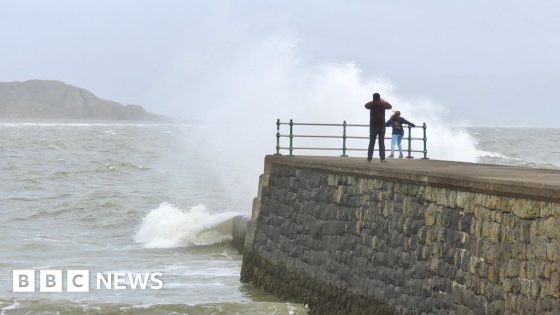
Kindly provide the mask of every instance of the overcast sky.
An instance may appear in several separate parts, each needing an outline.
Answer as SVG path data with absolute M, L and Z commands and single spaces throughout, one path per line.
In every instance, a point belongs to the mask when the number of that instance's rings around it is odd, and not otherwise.
M 560 80 L 560 1 L 351 1 L 137 1 L 52 1 L 0 0 L 0 81 L 20 81 L 34 78 L 59 80 L 88 89 L 103 98 L 141 105 L 153 112 L 182 117 L 195 116 L 201 107 L 211 106 L 210 97 L 233 88 L 252 90 L 251 84 L 235 84 L 236 77 L 254 74 L 257 81 L 267 66 L 266 60 L 285 56 L 303 69 L 312 69 L 318 65 L 354 63 L 364 78 L 389 80 L 399 95 L 410 100 L 428 98 L 444 107 L 451 119 L 465 119 L 474 125 L 530 125 L 555 126 L 560 109 L 556 88 Z M 268 80 L 271 88 L 280 83 Z M 268 49 L 253 49 L 264 45 Z

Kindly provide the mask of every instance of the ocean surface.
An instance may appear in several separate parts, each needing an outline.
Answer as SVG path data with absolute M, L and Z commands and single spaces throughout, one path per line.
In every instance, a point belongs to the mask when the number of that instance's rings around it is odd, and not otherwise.
M 560 169 L 560 128 L 508 128 L 486 127 L 484 128 L 468 128 L 468 132 L 476 141 L 476 148 L 479 154 L 478 162 L 484 163 L 512 165 L 526 167 Z
M 183 140 L 195 132 L 197 125 L 181 124 L 104 123 L 46 123 L 0 122 L 0 314 L 306 314 L 305 305 L 284 302 L 248 284 L 242 284 L 239 280 L 241 257 L 229 244 L 231 219 L 235 214 L 249 214 L 250 197 L 233 189 L 228 167 L 192 149 L 198 144 Z M 516 128 L 467 128 L 482 162 L 556 169 L 560 168 L 560 129 Z M 90 274 L 113 272 L 162 272 L 164 285 L 161 290 L 95 290 L 95 279 L 90 279 L 93 288 L 87 293 L 12 293 L 12 269 L 75 269 L 90 270 Z M 256 192 L 257 178 L 249 184 Z

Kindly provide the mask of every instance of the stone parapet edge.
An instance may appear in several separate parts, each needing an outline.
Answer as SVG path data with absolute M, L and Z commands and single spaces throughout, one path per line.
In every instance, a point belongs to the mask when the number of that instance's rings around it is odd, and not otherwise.
M 430 186 L 479 193 L 518 198 L 522 198 L 543 201 L 560 202 L 560 188 L 557 186 L 542 184 L 543 185 L 532 185 L 527 183 L 523 183 L 497 179 L 489 179 L 453 174 L 446 176 L 439 174 L 433 174 L 424 170 L 415 170 L 413 173 L 408 170 L 400 170 L 393 168 L 385 170 L 379 167 L 373 168 L 358 168 L 350 166 L 343 166 L 319 160 L 302 160 L 285 156 L 274 156 L 270 155 L 265 157 L 265 164 L 268 165 L 274 164 L 326 171 L 332 174 L 337 174 L 367 177 L 380 178 L 404 182 L 419 183 Z

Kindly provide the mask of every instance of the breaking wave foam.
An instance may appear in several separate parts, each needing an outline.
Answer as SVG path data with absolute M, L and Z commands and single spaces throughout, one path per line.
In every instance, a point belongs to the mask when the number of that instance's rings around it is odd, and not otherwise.
M 137 243 L 141 243 L 146 248 L 168 248 L 209 245 L 221 243 L 232 239 L 232 218 L 240 213 L 232 212 L 228 212 L 213 214 L 209 212 L 204 205 L 197 205 L 185 211 L 171 204 L 164 202 L 157 208 L 150 211 L 143 219 L 141 224 L 134 235 L 134 239 Z
M 511 158 L 503 154 L 497 152 L 493 152 L 481 150 L 476 150 L 477 154 L 477 157 L 480 159 L 482 157 L 496 158 L 505 159 L 507 160 Z

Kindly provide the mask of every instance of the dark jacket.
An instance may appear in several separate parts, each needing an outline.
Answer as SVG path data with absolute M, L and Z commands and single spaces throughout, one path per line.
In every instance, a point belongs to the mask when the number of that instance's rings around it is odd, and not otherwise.
M 385 128 L 385 110 L 392 108 L 392 105 L 382 99 L 374 100 L 369 102 L 364 105 L 366 109 L 370 110 L 370 127 L 375 128 Z
M 404 135 L 404 131 L 403 124 L 406 124 L 412 127 L 416 127 L 414 126 L 416 125 L 408 121 L 402 117 L 397 118 L 396 120 L 392 117 L 386 122 L 385 126 L 390 127 L 392 127 L 392 134 Z

